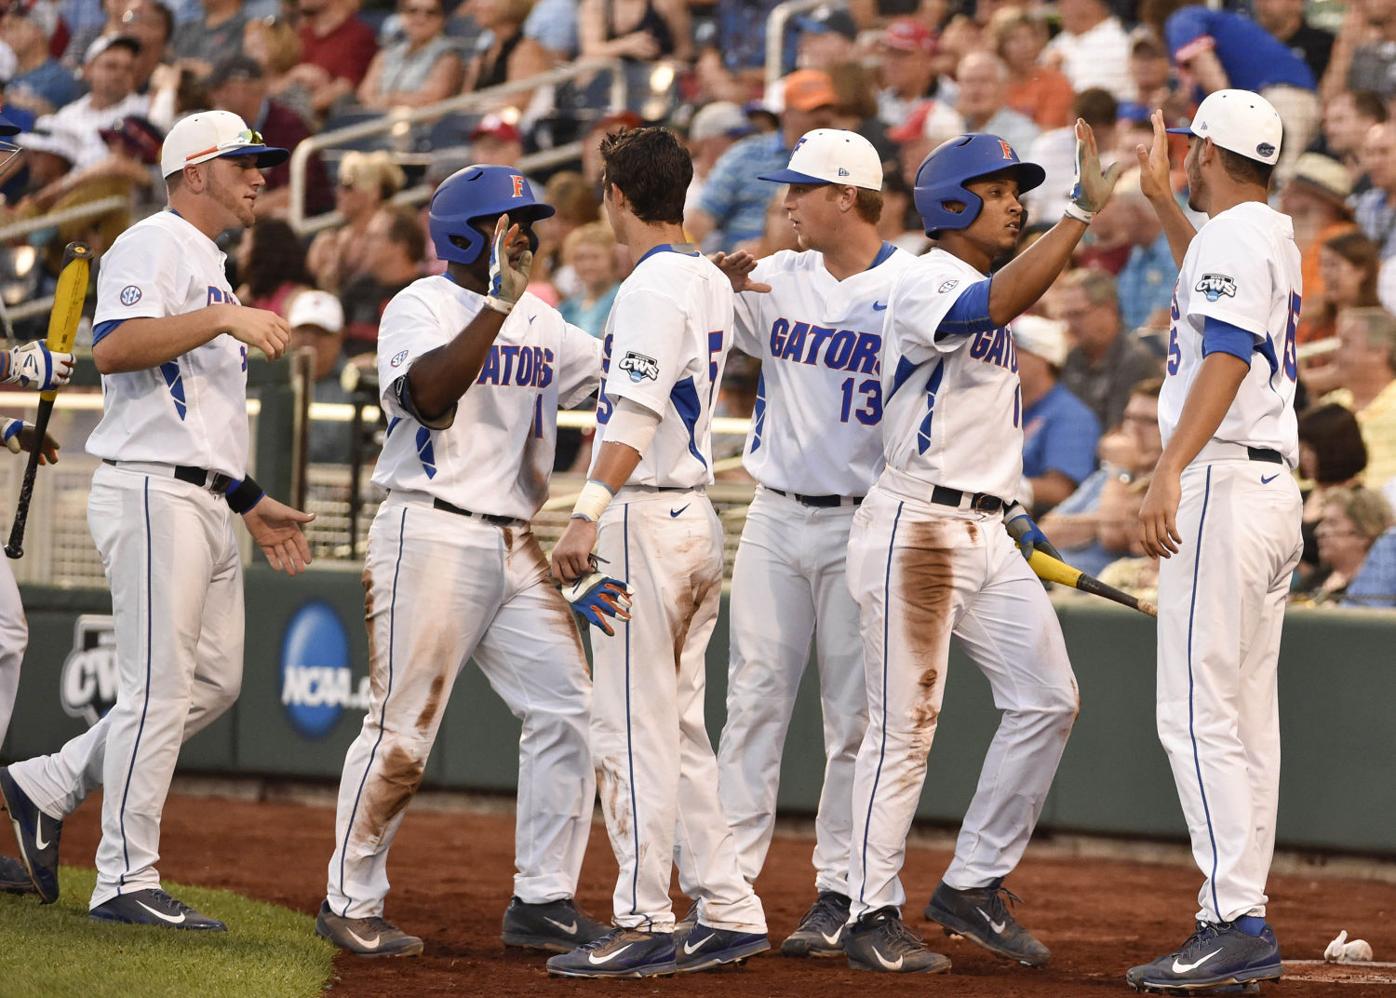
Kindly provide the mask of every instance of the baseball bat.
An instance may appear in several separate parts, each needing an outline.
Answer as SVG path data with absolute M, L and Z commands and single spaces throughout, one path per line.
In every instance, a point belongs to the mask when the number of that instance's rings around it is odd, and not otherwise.
M 65 248 L 45 342 L 51 352 L 72 353 L 78 325 L 86 298 L 90 274 L 91 252 L 86 243 L 72 242 Z M 34 446 L 29 454 L 21 487 L 15 515 L 5 553 L 12 560 L 23 556 L 23 540 L 43 443 L 58 389 L 42 392 L 34 427 Z
M 1057 583 L 1108 599 L 1152 617 L 1157 618 L 1157 608 L 1153 603 L 1143 600 L 1110 586 L 1072 566 L 1039 550 L 1035 550 L 1029 560 L 1029 565 L 1040 579 Z

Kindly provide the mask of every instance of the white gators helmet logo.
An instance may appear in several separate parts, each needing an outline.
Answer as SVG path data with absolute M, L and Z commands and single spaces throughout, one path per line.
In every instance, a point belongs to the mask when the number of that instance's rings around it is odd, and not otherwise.
M 1209 302 L 1217 302 L 1222 296 L 1236 297 L 1236 283 L 1230 276 L 1212 273 L 1203 275 L 1193 290 L 1204 294 Z
M 626 372 L 629 376 L 632 382 L 639 382 L 646 379 L 658 381 L 659 367 L 657 360 L 648 356 L 631 351 L 626 353 L 618 365 L 619 370 Z

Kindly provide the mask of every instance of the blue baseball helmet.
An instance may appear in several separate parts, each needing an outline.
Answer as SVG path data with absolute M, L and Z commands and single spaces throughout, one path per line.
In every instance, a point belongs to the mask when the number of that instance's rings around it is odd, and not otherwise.
M 932 235 L 937 231 L 965 229 L 973 223 L 983 207 L 982 199 L 968 190 L 965 185 L 972 180 L 1009 170 L 1016 174 L 1020 194 L 1041 185 L 1045 178 L 1045 171 L 1036 164 L 1022 162 L 1009 144 L 998 136 L 984 133 L 969 133 L 946 141 L 930 153 L 917 170 L 914 192 L 914 202 L 927 234 Z M 963 204 L 965 209 L 957 214 L 944 205 L 952 201 Z
M 520 170 L 511 167 L 490 165 L 470 165 L 456 172 L 441 183 L 433 195 L 429 210 L 429 229 L 438 259 L 472 265 L 486 248 L 489 238 L 471 223 L 477 220 L 508 213 L 512 222 L 535 221 L 552 216 L 555 212 L 553 208 L 536 200 L 528 180 Z M 537 235 L 531 235 L 530 248 L 536 251 L 538 244 Z

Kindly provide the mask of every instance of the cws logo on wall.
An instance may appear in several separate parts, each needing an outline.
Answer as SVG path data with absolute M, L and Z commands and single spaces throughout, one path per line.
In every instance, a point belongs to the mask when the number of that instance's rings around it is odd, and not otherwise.
M 81 614 L 75 622 L 73 648 L 63 663 L 60 679 L 60 699 L 63 710 L 70 716 L 81 719 L 90 727 L 109 711 L 116 701 L 118 681 L 115 634 L 112 615 Z
M 305 738 L 321 739 L 331 731 L 346 709 L 366 711 L 369 700 L 369 679 L 366 675 L 355 685 L 351 670 L 348 636 L 340 617 L 329 603 L 316 599 L 301 606 L 291 616 L 283 636 L 281 653 L 282 703 L 292 727 Z

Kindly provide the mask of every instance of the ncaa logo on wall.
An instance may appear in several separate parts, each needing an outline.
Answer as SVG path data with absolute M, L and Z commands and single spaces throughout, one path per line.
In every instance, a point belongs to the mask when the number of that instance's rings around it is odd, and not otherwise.
M 368 704 L 369 680 L 365 675 L 355 689 L 350 666 L 348 636 L 338 613 L 326 601 L 316 600 L 302 605 L 291 617 L 283 636 L 281 658 L 282 693 L 281 701 L 292 727 L 304 737 L 318 739 L 327 735 L 337 722 L 345 709 L 365 710 Z
M 90 727 L 109 711 L 116 701 L 118 684 L 115 635 L 112 615 L 82 614 L 75 621 L 73 649 L 64 660 L 60 677 L 60 699 L 63 710 L 70 716 L 81 719 Z

